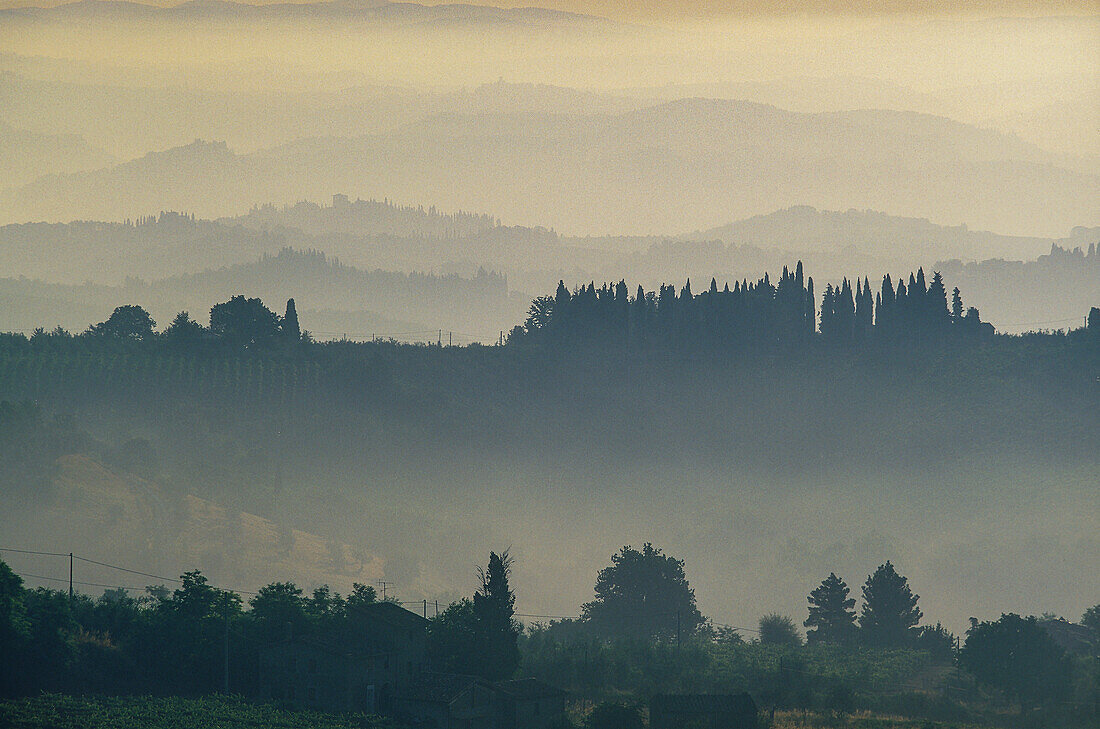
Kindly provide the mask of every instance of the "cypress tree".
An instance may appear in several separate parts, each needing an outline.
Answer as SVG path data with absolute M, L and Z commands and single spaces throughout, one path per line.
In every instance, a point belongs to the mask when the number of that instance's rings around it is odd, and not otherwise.
M 813 278 L 809 277 L 807 281 L 807 285 L 805 297 L 805 318 L 808 335 L 813 335 L 816 330 L 816 314 L 815 309 L 816 303 L 814 297 L 814 285 Z
M 518 636 L 521 629 L 514 619 L 515 596 L 510 588 L 508 579 L 512 562 L 506 549 L 501 555 L 491 551 L 488 565 L 484 570 L 478 569 L 482 585 L 473 598 L 473 609 L 476 620 L 475 629 L 475 643 L 483 653 L 483 660 L 479 662 L 481 675 L 490 680 L 508 679 L 514 672 L 519 662 Z
M 284 336 L 288 341 L 297 342 L 301 340 L 301 333 L 294 299 L 290 298 L 287 302 L 286 307 L 286 311 L 281 324 L 281 329 Z

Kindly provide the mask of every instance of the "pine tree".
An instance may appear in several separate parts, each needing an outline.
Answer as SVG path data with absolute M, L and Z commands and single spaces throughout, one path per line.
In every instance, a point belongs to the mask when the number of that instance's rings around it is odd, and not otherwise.
M 954 323 L 961 323 L 964 311 L 964 308 L 959 288 L 955 287 L 952 293 L 951 316 Z
M 950 321 L 948 312 L 946 291 L 941 274 L 937 270 L 933 276 L 932 282 L 928 290 L 926 298 L 926 307 L 928 314 L 928 325 L 934 330 L 940 330 Z
M 901 647 L 910 643 L 914 633 L 913 629 L 920 621 L 923 612 L 917 607 L 919 596 L 912 593 L 906 578 L 896 572 L 891 562 L 887 561 L 868 577 L 862 589 L 864 601 L 859 621 L 859 625 L 863 640 L 868 644 L 883 647 Z
M 856 617 L 854 610 L 855 600 L 849 597 L 849 589 L 845 582 L 839 578 L 833 572 L 808 595 L 809 615 L 803 626 L 812 629 L 807 632 L 807 642 L 812 643 L 845 643 L 853 639 L 856 633 L 855 623 Z

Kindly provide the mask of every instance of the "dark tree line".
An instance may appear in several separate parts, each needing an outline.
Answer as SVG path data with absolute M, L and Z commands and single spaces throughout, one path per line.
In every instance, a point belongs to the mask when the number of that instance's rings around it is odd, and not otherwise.
M 158 338 L 168 343 L 182 347 L 193 346 L 205 342 L 218 342 L 242 348 L 272 345 L 279 342 L 296 343 L 303 341 L 303 332 L 299 325 L 294 298 L 287 301 L 285 315 L 281 317 L 269 308 L 259 299 L 235 295 L 228 301 L 213 305 L 209 315 L 209 327 L 204 327 L 185 311 L 180 311 L 160 335 L 155 332 L 156 322 L 142 306 L 126 305 L 116 307 L 108 319 L 89 328 L 86 334 L 92 337 L 128 341 L 151 341 Z M 308 341 L 308 331 L 304 336 Z
M 712 347 L 806 342 L 819 332 L 822 340 L 839 343 L 857 342 L 874 337 L 885 339 L 944 337 L 961 332 L 971 336 L 992 333 L 992 326 L 982 323 L 977 309 L 964 309 L 960 290 L 954 289 L 950 309 L 941 275 L 937 271 L 928 285 L 922 268 L 895 287 L 889 275 L 884 276 L 880 292 L 872 294 L 869 279 L 844 280 L 839 286 L 827 285 L 817 308 L 812 277 L 805 277 L 801 260 L 792 272 L 786 267 L 774 285 L 767 274 L 755 283 L 745 280 L 719 288 L 715 278 L 703 293 L 693 294 L 690 279 L 678 292 L 673 285 L 662 285 L 657 292 L 646 292 L 640 285 L 632 297 L 624 280 L 597 288 L 593 282 L 571 291 L 560 281 L 554 296 L 543 296 L 533 300 L 525 325 L 514 328 L 509 341 L 536 340 L 558 345 L 595 342 L 619 346 Z

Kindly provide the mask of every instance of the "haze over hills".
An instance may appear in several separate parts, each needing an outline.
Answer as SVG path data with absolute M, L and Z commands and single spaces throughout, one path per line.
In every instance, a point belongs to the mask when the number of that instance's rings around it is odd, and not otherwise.
M 711 240 L 807 253 L 812 252 L 850 252 L 886 259 L 917 261 L 937 260 L 951 257 L 973 260 L 988 258 L 1028 259 L 1049 251 L 1052 240 L 1048 238 L 1000 235 L 984 231 L 971 231 L 967 225 L 947 226 L 937 225 L 925 218 L 906 218 L 869 210 L 827 211 L 804 205 L 753 217 L 708 230 L 689 234 L 684 238 L 692 240 Z
M 0 218 L 8 221 L 92 219 L 120 220 L 150 209 L 185 209 L 207 218 L 229 215 L 263 202 L 326 198 L 336 188 L 354 196 L 430 200 L 447 209 L 494 210 L 505 223 L 531 225 L 550 220 L 560 229 L 575 234 L 640 234 L 711 226 L 793 204 L 831 209 L 866 208 L 1004 232 L 1051 237 L 1065 233 L 1068 221 L 1085 226 L 1099 223 L 1100 174 L 1086 172 L 1086 162 L 1058 158 L 1012 138 L 938 118 L 902 112 L 847 112 L 803 114 L 755 104 L 696 99 L 679 101 L 621 114 L 584 116 L 523 114 L 441 115 L 386 133 L 353 138 L 313 138 L 241 156 L 220 142 L 196 142 L 95 172 L 56 176 L 0 193 Z
M 403 599 L 448 599 L 478 587 L 471 566 L 490 549 L 515 548 L 514 585 L 524 614 L 576 614 L 615 549 L 652 542 L 686 562 L 704 614 L 740 626 L 779 610 L 802 622 L 807 591 L 834 569 L 853 585 L 888 558 L 910 577 L 928 617 L 963 632 L 970 617 L 1013 611 L 1080 615 L 1096 591 L 1098 433 L 1096 326 L 1076 331 L 1100 297 L 1100 13 L 1057 15 L 1044 3 L 999 19 L 994 0 L 950 14 L 918 2 L 798 2 L 812 13 L 764 12 L 755 0 L 701 22 L 674 16 L 682 3 L 602 15 L 598 1 L 554 0 L 554 8 L 348 0 L 264 4 L 195 0 L 177 4 L 83 0 L 0 10 L 0 525 L 6 544 L 90 556 L 162 575 L 194 567 L 249 591 L 274 578 L 347 590 L 356 579 L 396 581 Z
M 319 339 L 332 339 L 345 335 L 354 339 L 397 336 L 401 340 L 436 340 L 438 331 L 459 333 L 455 342 L 495 341 L 500 330 L 507 330 L 524 317 L 531 296 L 509 291 L 505 277 L 482 270 L 470 277 L 355 269 L 317 252 L 300 252 L 286 248 L 248 263 L 149 281 L 131 278 L 119 286 L 49 284 L 28 279 L 0 278 L 0 329 L 29 332 L 35 328 L 60 326 L 77 333 L 104 319 L 123 301 L 144 307 L 163 328 L 179 310 L 187 310 L 197 320 L 205 322 L 212 306 L 242 292 L 278 307 L 293 297 L 306 327 Z
M 1024 323 L 1073 324 L 1100 293 L 1091 279 L 1094 259 L 1049 253 L 1059 251 L 1080 256 L 1100 241 L 1098 229 L 1078 228 L 1062 238 L 1013 237 L 869 211 L 833 212 L 798 206 L 731 223 L 712 230 L 676 236 L 568 237 L 545 228 L 503 226 L 491 215 L 350 199 L 338 194 L 330 206 L 304 202 L 284 207 L 262 205 L 242 215 L 211 221 L 169 212 L 128 223 L 83 222 L 0 226 L 0 263 L 10 278 L 0 280 L 5 302 L 0 326 L 24 330 L 58 325 L 76 332 L 104 319 L 121 302 L 142 304 L 163 324 L 182 308 L 202 317 L 211 305 L 241 291 L 275 305 L 294 296 L 319 337 L 451 330 L 488 341 L 522 320 L 530 299 L 564 281 L 570 286 L 622 278 L 654 289 L 667 281 L 735 281 L 802 262 L 819 283 L 923 268 L 943 271 L 949 289 L 959 284 L 988 321 L 1014 332 Z M 1023 294 L 1006 293 L 991 272 L 1010 272 Z M 213 271 L 208 260 L 222 261 L 225 266 Z
M 150 22 L 187 24 L 198 22 L 360 22 L 390 27 L 477 26 L 499 25 L 546 30 L 558 27 L 611 29 L 615 24 L 606 19 L 589 15 L 533 7 L 519 8 L 502 8 L 485 5 L 453 4 L 430 5 L 382 0 L 338 0 L 330 2 L 274 3 L 261 5 L 223 0 L 188 0 L 168 7 L 116 0 L 78 0 L 50 7 L 29 7 L 0 9 L 0 21 L 64 23 L 119 23 Z
M 115 160 L 102 150 L 94 147 L 78 135 L 58 135 L 44 134 L 17 128 L 5 123 L 0 118 L 0 178 L 5 186 L 24 184 L 40 177 L 44 172 L 55 173 L 68 173 L 99 168 L 112 164 Z

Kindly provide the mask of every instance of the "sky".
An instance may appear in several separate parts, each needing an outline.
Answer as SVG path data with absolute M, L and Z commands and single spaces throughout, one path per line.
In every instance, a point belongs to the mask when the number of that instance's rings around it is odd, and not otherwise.
M 720 0 L 716 2 L 700 2 L 696 0 L 664 0 L 660 2 L 633 0 L 449 0 L 445 2 L 424 0 L 420 4 L 431 5 L 458 3 L 507 7 L 540 7 L 638 22 L 665 22 L 679 20 L 694 20 L 733 15 L 810 14 L 844 15 L 853 14 L 910 13 L 925 15 L 980 16 L 986 17 L 1004 15 L 1035 16 L 1100 14 L 1100 0 L 1046 0 L 1038 3 L 1027 0 Z M 0 8 L 23 7 L 46 7 L 64 4 L 70 0 L 0 0 Z M 170 6 L 179 4 L 179 0 L 138 0 L 144 4 Z M 307 0 L 259 0 L 249 4 L 273 4 L 283 2 L 303 2 Z M 377 0 L 351 0 L 370 4 Z

